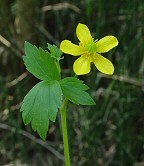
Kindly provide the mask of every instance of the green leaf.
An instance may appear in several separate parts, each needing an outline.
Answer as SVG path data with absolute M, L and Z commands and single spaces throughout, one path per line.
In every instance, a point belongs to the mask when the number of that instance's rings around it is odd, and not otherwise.
M 29 124 L 31 122 L 32 127 L 34 131 L 38 130 L 37 131 L 41 138 L 44 139 L 46 138 L 47 130 L 48 132 L 49 120 L 50 120 L 54 122 L 56 119 L 58 108 L 60 108 L 62 104 L 62 93 L 61 88 L 58 81 L 54 80 L 56 81 L 43 81 L 35 85 L 24 98 L 22 106 L 20 111 L 22 112 L 23 122 L 24 120 L 25 125 Z
M 60 60 L 64 58 L 62 57 L 61 59 L 61 57 L 63 53 L 56 45 L 52 45 L 48 43 L 48 47 L 47 47 L 51 53 L 51 57 L 52 57 L 58 60 L 59 61 Z
M 27 42 L 25 42 L 25 52 L 26 56 L 23 57 L 23 59 L 28 71 L 33 74 L 33 75 L 41 80 L 59 80 L 60 78 L 60 74 L 59 72 L 54 58 L 52 58 L 50 54 L 47 52 L 46 52 L 41 48 L 38 49 L 37 47 Z
M 60 83 L 64 96 L 74 103 L 84 105 L 95 105 L 95 102 L 94 101 L 87 92 L 84 92 L 90 88 L 86 85 L 82 83 L 84 82 L 76 78 L 71 77 L 65 78 L 60 81 Z

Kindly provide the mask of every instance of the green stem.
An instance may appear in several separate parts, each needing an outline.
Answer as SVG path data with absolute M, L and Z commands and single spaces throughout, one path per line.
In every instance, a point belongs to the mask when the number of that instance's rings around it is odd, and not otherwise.
M 61 116 L 62 130 L 63 136 L 64 150 L 65 162 L 65 166 L 70 166 L 70 158 L 69 151 L 68 136 L 67 129 L 66 114 L 66 109 L 68 101 L 67 99 L 64 99 L 63 104 L 60 110 Z

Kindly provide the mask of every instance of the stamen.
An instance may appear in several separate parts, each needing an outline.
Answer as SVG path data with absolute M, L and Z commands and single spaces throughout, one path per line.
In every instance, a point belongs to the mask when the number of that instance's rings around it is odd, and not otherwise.
M 96 43 L 93 41 L 92 41 L 88 43 L 85 47 L 88 52 L 88 53 L 92 54 L 96 52 Z

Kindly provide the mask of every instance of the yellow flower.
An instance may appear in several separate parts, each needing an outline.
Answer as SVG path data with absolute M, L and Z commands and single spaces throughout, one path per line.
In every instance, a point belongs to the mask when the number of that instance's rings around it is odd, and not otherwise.
M 76 45 L 71 42 L 72 41 L 66 40 L 62 41 L 60 45 L 60 48 L 64 53 L 74 55 L 72 56 L 77 56 L 81 55 L 74 63 L 73 67 L 74 71 L 77 75 L 82 75 L 87 74 L 90 72 L 91 68 L 91 63 L 93 62 L 98 70 L 103 73 L 106 74 L 113 74 L 114 70 L 114 67 L 112 63 L 107 59 L 99 54 L 99 53 L 103 53 L 107 52 L 118 45 L 118 41 L 116 37 L 112 36 L 106 36 L 99 40 L 94 40 L 91 35 L 90 31 L 86 25 L 79 23 L 76 29 L 76 34 L 80 42 L 79 45 Z

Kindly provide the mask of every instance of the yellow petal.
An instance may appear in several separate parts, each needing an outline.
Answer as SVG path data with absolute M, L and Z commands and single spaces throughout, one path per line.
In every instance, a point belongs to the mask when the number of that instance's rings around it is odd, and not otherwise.
M 86 58 L 84 57 L 86 56 L 83 56 L 79 57 L 74 63 L 74 67 L 73 65 L 74 71 L 77 75 L 81 75 L 88 74 L 90 71 L 91 70 L 90 65 L 90 61 Z
M 76 45 L 72 43 L 72 42 L 68 40 L 65 40 L 61 42 L 60 47 L 60 48 L 64 53 L 69 54 L 76 56 L 83 54 L 85 51 L 85 49 L 81 46 Z
M 111 76 L 114 72 L 114 67 L 112 63 L 107 59 L 99 54 L 95 54 L 94 61 L 94 63 L 97 69 L 101 72 L 105 74 L 110 74 Z
M 76 29 L 76 33 L 81 45 L 84 46 L 91 40 L 92 40 L 92 38 L 89 28 L 84 24 L 79 23 Z
M 118 41 L 116 37 L 112 36 L 108 36 L 104 37 L 98 41 L 96 42 L 97 50 L 98 53 L 102 53 L 107 52 L 118 45 Z

